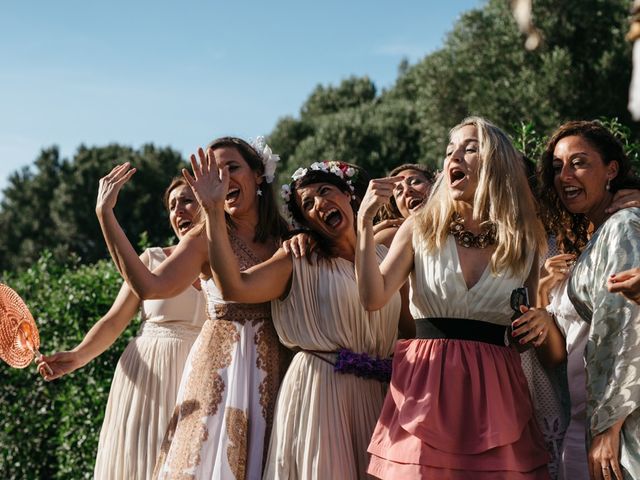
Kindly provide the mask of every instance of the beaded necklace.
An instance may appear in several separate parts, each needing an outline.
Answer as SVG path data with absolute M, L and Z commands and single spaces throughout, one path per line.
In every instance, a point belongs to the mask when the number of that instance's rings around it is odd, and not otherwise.
M 466 248 L 471 248 L 471 247 L 483 249 L 496 243 L 496 225 L 492 222 L 484 222 L 482 231 L 477 236 L 464 228 L 464 219 L 459 213 L 454 212 L 450 225 L 450 232 L 454 237 L 458 244 Z

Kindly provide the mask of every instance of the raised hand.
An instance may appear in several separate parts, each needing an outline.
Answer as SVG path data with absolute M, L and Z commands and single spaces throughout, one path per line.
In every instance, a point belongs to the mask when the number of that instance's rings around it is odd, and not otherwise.
M 199 158 L 192 154 L 190 158 L 193 174 L 192 176 L 186 169 L 182 170 L 183 175 L 190 186 L 198 202 L 205 210 L 209 210 L 218 206 L 223 206 L 228 192 L 229 180 L 229 173 L 227 168 L 218 169 L 215 158 L 213 149 L 209 148 L 205 154 L 203 149 L 199 148 L 197 153 Z
M 115 206 L 119 192 L 124 184 L 131 178 L 137 169 L 131 167 L 130 163 L 126 162 L 115 167 L 105 176 L 100 179 L 96 205 L 96 213 L 100 213 L 106 210 L 112 210 Z
M 395 185 L 405 177 L 400 176 L 396 176 L 394 177 L 388 177 L 371 180 L 361 203 L 358 214 L 361 219 L 366 220 L 372 220 L 381 206 L 389 202 L 389 200 L 393 194 Z
M 50 356 L 42 356 L 37 367 L 39 373 L 46 381 L 50 381 L 59 378 L 64 375 L 70 373 L 83 366 L 83 364 L 77 352 L 70 351 L 56 353 Z M 46 368 L 47 364 L 50 369 L 48 372 Z
M 547 259 L 542 270 L 538 284 L 537 296 L 539 305 L 547 305 L 550 301 L 549 297 L 552 290 L 568 277 L 570 269 L 576 259 L 575 255 L 571 254 L 560 254 Z

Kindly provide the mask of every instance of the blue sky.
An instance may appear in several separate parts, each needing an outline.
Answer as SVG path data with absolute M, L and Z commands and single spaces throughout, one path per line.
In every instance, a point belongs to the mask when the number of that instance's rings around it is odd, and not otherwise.
M 290 1 L 256 2 L 114 0 L 99 2 L 63 0 L 57 2 L 24 0 L 0 3 L 0 189 L 5 188 L 8 174 L 34 161 L 42 147 L 58 145 L 64 157 L 71 157 L 79 145 L 103 145 L 113 142 L 137 147 L 148 142 L 175 148 L 185 156 L 214 137 L 226 134 L 250 137 L 271 132 L 279 117 L 298 114 L 300 106 L 317 84 L 336 84 L 350 75 L 368 75 L 380 89 L 394 85 L 398 64 L 404 56 L 414 63 L 439 46 L 461 12 L 481 6 L 482 0 L 375 2 L 358 0 Z

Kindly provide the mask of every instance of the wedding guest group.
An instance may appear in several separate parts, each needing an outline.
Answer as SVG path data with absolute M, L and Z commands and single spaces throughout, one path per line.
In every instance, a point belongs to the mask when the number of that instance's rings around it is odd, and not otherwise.
M 419 164 L 388 165 L 390 176 L 372 179 L 366 170 L 343 159 L 310 158 L 277 188 L 277 156 L 260 136 L 253 141 L 221 136 L 190 156 L 191 165 L 165 192 L 171 225 L 180 241 L 174 246 L 137 253 L 114 214 L 118 193 L 137 171 L 128 162 L 116 167 L 100 181 L 96 211 L 109 252 L 124 282 L 113 307 L 74 349 L 44 357 L 39 369 L 48 381 L 77 370 L 111 346 L 140 307 L 144 322 L 115 369 L 93 475 L 98 479 L 430 479 L 437 480 L 640 479 L 640 188 L 620 140 L 598 121 L 568 121 L 551 134 L 535 172 L 527 172 L 523 157 L 505 131 L 483 117 L 466 117 L 444 139 L 440 174 Z M 566 364 L 569 392 L 558 391 L 558 404 L 567 405 L 567 425 L 551 443 L 533 402 L 538 396 L 524 374 L 521 353 L 527 349 L 547 369 Z

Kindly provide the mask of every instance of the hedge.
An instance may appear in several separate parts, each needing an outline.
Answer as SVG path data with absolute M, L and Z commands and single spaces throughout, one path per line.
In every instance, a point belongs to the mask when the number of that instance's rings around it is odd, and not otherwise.
M 95 454 L 112 376 L 118 359 L 135 328 L 129 327 L 123 336 L 105 353 L 81 369 L 53 382 L 46 382 L 38 375 L 34 364 L 25 369 L 14 369 L 0 361 L 0 375 L 3 379 L 0 391 L 0 475 L 2 479 L 69 479 L 92 478 Z M 84 336 L 89 329 L 110 307 L 121 285 L 121 279 L 111 262 L 101 261 L 93 265 L 62 267 L 53 260 L 50 253 L 45 252 L 35 265 L 23 273 L 2 275 L 2 281 L 16 290 L 27 303 L 39 327 L 42 353 L 46 354 L 73 348 Z

